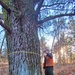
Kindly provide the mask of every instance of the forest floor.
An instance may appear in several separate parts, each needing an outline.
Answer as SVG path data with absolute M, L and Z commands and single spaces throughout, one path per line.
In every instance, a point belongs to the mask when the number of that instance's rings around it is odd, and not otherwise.
M 54 68 L 54 75 L 75 75 L 75 64 L 69 64 L 65 65 L 56 65 Z
M 8 62 L 0 62 L 0 75 L 9 75 L 9 71 L 7 70 L 9 70 L 8 66 Z
M 75 64 L 70 64 L 66 65 L 56 65 L 54 68 L 54 75 L 75 75 Z M 0 62 L 0 75 L 8 75 L 9 71 L 8 73 L 8 62 Z

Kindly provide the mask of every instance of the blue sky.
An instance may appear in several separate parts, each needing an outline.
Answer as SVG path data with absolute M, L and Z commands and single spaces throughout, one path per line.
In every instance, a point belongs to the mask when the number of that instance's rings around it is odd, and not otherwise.
M 1 30 L 3 30 L 2 26 L 0 26 L 0 27 L 0 49 L 1 47 L 2 41 L 5 34 L 5 32 Z M 0 13 L 2 13 L 2 7 L 0 5 Z
M 0 4 L 0 13 L 2 13 L 2 8 Z

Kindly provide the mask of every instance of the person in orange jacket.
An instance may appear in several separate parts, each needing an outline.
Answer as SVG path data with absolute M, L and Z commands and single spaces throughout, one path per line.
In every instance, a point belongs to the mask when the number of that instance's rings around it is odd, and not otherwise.
M 47 48 L 44 52 L 44 62 L 43 67 L 45 70 L 45 75 L 54 75 L 53 72 L 53 67 L 54 65 L 52 52 L 51 54 Z

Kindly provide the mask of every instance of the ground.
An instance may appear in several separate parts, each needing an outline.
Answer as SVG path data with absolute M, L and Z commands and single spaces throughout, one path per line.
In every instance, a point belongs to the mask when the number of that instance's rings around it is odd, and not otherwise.
M 8 75 L 8 62 L 0 62 L 0 75 Z
M 54 66 L 54 75 L 75 75 L 75 64 L 69 64 L 65 65 L 58 65 Z M 9 69 L 8 64 L 8 62 L 0 62 L 0 75 L 8 75 L 9 71 L 8 73 L 8 67 Z
M 65 65 L 56 65 L 54 69 L 54 75 L 75 75 L 75 64 L 69 64 Z

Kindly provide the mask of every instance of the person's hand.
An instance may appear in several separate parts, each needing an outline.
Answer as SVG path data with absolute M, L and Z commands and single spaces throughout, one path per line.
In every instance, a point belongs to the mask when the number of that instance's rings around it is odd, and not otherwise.
M 43 54 L 45 58 L 47 55 L 46 53 Z

